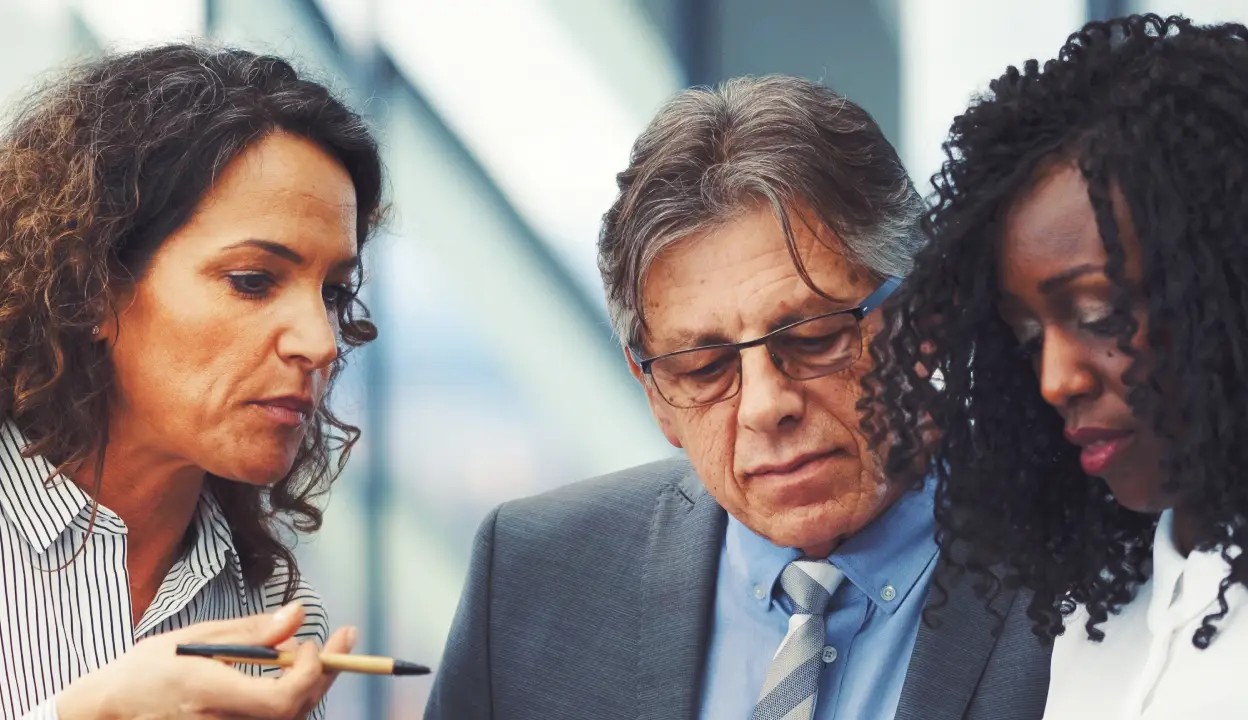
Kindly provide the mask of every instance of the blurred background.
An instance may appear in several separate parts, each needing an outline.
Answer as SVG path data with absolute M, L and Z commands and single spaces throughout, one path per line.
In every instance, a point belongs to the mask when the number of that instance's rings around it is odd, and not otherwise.
M 299 546 L 304 571 L 324 597 L 333 623 L 361 626 L 361 652 L 390 654 L 436 666 L 451 622 L 478 522 L 499 502 L 673 454 L 654 427 L 642 394 L 628 375 L 607 321 L 594 255 L 598 221 L 613 199 L 615 174 L 625 166 L 631 142 L 663 100 L 679 89 L 744 74 L 787 73 L 824 81 L 871 111 L 897 147 L 925 195 L 942 158 L 941 143 L 953 117 L 1007 65 L 1054 56 L 1066 37 L 1086 20 L 1140 11 L 1185 14 L 1198 22 L 1248 21 L 1245 0 L 453 0 L 0 0 L 0 97 L 13 100 L 61 64 L 109 50 L 195 37 L 280 54 L 337 90 L 371 119 L 386 150 L 393 218 L 369 252 L 367 297 L 382 332 L 379 342 L 357 353 L 337 393 L 341 412 L 366 430 L 349 467 L 334 489 L 322 532 Z M 430 681 L 341 677 L 330 697 L 329 718 L 419 718 Z

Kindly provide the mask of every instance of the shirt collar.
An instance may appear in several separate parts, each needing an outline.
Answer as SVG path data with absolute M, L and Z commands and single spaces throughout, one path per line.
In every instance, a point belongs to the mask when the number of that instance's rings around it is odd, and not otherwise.
M 89 495 L 65 476 L 56 476 L 54 467 L 41 457 L 25 458 L 21 451 L 29 444 L 13 422 L 8 421 L 0 424 L 0 509 L 11 524 L 15 526 L 27 542 L 41 554 L 52 544 L 84 510 L 89 513 L 91 501 Z
M 1160 515 L 1154 536 L 1152 588 L 1148 603 L 1147 621 L 1151 631 L 1159 634 L 1181 625 L 1202 614 L 1217 599 L 1221 581 L 1231 573 L 1231 569 L 1222 556 L 1220 546 L 1207 551 L 1194 550 L 1185 557 L 1180 553 L 1173 540 L 1173 510 L 1166 510 Z M 1233 558 L 1239 556 L 1241 549 L 1233 545 L 1227 553 Z
M 135 629 L 135 637 L 144 637 L 156 630 L 170 617 L 184 609 L 205 586 L 223 573 L 229 577 L 239 595 L 240 605 L 246 608 L 248 597 L 240 566 L 224 516 L 210 490 L 201 493 L 189 532 L 192 542 L 170 569 L 152 601 Z
M 738 591 L 748 593 L 752 602 L 768 607 L 773 601 L 773 590 L 783 569 L 801 554 L 797 549 L 777 546 L 751 530 L 729 513 L 725 539 L 726 562 Z
M 204 579 L 209 580 L 224 569 L 232 578 L 240 597 L 246 602 L 247 589 L 239 557 L 228 522 L 217 500 L 210 490 L 205 489 L 200 498 L 193 524 L 195 535 L 194 544 L 187 558 L 188 566 Z
M 38 553 L 43 554 L 71 525 L 85 532 L 90 525 L 94 533 L 125 534 L 126 529 L 120 518 L 100 505 L 91 526 L 91 497 L 65 476 L 56 476 L 54 467 L 42 457 L 25 458 L 20 452 L 29 444 L 12 420 L 0 424 L 0 511 Z M 232 576 L 241 596 L 246 598 L 246 589 L 240 561 L 227 520 L 219 504 L 207 488 L 201 495 L 192 522 L 194 542 L 186 558 L 190 569 L 207 580 L 224 570 Z
M 929 478 L 921 490 L 904 492 L 885 512 L 843 543 L 827 559 L 843 572 L 847 579 L 886 613 L 893 613 L 914 588 L 936 555 L 934 508 L 934 478 Z M 770 605 L 773 597 L 772 591 L 784 567 L 802 555 L 798 549 L 777 546 L 748 528 L 730 514 L 725 539 L 726 558 L 732 575 L 740 585 L 756 602 Z
M 921 489 L 906 492 L 879 517 L 846 541 L 833 553 L 830 560 L 845 573 L 846 577 L 886 613 L 892 614 L 913 590 L 936 555 L 934 507 L 935 477 L 929 477 Z

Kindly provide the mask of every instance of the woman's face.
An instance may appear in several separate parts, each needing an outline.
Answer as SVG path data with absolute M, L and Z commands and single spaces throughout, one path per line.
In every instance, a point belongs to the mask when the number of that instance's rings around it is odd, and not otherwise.
M 1104 479 L 1120 504 L 1132 510 L 1154 512 L 1173 505 L 1174 500 L 1161 490 L 1160 445 L 1151 424 L 1135 417 L 1127 401 L 1127 385 L 1122 377 L 1134 361 L 1117 347 L 1123 325 L 1111 315 L 1112 284 L 1104 270 L 1107 259 L 1082 174 L 1074 164 L 1055 164 L 1015 201 L 1009 211 L 999 249 L 998 280 L 1002 298 L 999 312 L 1018 338 L 1021 350 L 1029 357 L 1038 376 L 1042 397 L 1064 418 L 1068 440 L 1081 448 L 1081 462 L 1086 473 Z M 1139 242 L 1122 198 L 1115 196 L 1115 215 L 1125 253 L 1127 282 L 1137 288 L 1141 276 Z M 1147 313 L 1140 299 L 1133 312 L 1140 327 L 1131 344 L 1147 364 Z
M 187 224 L 169 237 L 152 256 L 144 274 L 115 301 L 116 321 L 102 325 L 101 338 L 110 344 L 116 379 L 110 434 L 112 443 L 141 449 L 152 462 L 175 467 L 193 467 L 230 479 L 257 484 L 273 483 L 287 474 L 325 392 L 338 341 L 336 307 L 345 302 L 357 251 L 355 190 L 348 172 L 317 145 L 300 137 L 276 133 L 250 147 L 223 170 Z

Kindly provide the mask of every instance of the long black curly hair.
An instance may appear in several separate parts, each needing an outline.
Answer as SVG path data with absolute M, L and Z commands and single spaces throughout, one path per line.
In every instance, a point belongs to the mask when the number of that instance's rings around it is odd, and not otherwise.
M 1043 401 L 1035 372 L 997 311 L 996 252 L 1007 206 L 1050 162 L 1073 162 L 1081 168 L 1108 259 L 1106 274 L 1114 287 L 1120 349 L 1137 358 L 1129 343 L 1140 328 L 1132 314 L 1133 302 L 1147 307 L 1147 365 L 1138 362 L 1128 374 L 1129 401 L 1137 417 L 1153 424 L 1164 444 L 1163 471 L 1197 524 L 1196 549 L 1219 549 L 1232 570 L 1219 590 L 1220 611 L 1205 617 L 1192 642 L 1206 648 L 1227 611 L 1226 592 L 1233 583 L 1248 584 L 1248 552 L 1232 558 L 1226 548 L 1248 546 L 1248 442 L 1248 177 L 1248 29 L 1241 25 L 1196 26 L 1182 17 L 1137 16 L 1088 24 L 1069 38 L 1056 60 L 1010 68 L 953 124 L 942 171 L 935 176 L 936 203 L 922 223 L 929 242 L 885 317 L 888 329 L 870 349 L 877 365 L 865 382 L 864 419 L 869 436 L 892 445 L 887 470 L 895 477 L 917 483 L 920 472 L 936 472 L 938 541 L 956 566 L 980 574 L 989 593 L 1015 583 L 1035 591 L 1028 613 L 1037 634 L 1048 641 L 1062 632 L 1062 619 L 1082 603 L 1090 614 L 1085 630 L 1094 641 L 1104 638 L 1098 626 L 1127 603 L 1150 574 L 1155 515 L 1131 512 L 1117 503 L 1102 481 L 1085 475 L 1056 411 Z M 1111 203 L 1111 186 L 1120 191 L 1141 245 L 1143 300 L 1134 299 L 1124 279 L 1124 252 Z M 943 384 L 925 381 L 931 371 L 939 371 Z

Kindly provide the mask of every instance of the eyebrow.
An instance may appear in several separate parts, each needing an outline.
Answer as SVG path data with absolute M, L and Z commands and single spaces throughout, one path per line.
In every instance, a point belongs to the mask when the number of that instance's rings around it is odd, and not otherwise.
M 226 251 L 245 248 L 252 248 L 262 250 L 296 265 L 303 265 L 306 261 L 302 255 L 284 244 L 269 240 L 250 238 L 225 247 Z M 333 271 L 353 270 L 358 262 L 358 256 L 354 255 L 334 265 Z
M 1103 271 L 1103 267 L 1093 264 L 1084 264 L 1072 268 L 1048 278 L 1040 283 L 1038 288 L 1041 293 L 1046 295 L 1051 294 L 1063 286 L 1080 277 L 1090 274 Z

